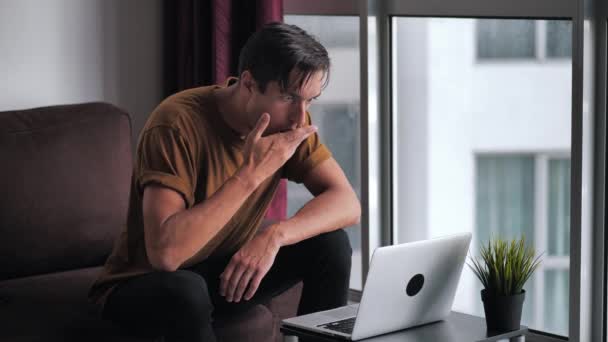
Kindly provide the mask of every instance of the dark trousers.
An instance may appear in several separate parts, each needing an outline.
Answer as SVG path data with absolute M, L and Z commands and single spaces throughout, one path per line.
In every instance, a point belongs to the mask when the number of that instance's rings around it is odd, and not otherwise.
M 333 308 L 346 305 L 350 274 L 352 250 L 346 233 L 341 229 L 305 240 L 297 244 L 283 247 L 279 250 L 272 267 L 262 281 L 254 297 L 248 301 L 242 300 L 238 303 L 229 303 L 219 295 L 219 277 L 231 258 L 210 258 L 187 269 L 180 269 L 174 272 L 153 272 L 130 279 L 119 285 L 108 298 L 104 307 L 103 316 L 133 334 L 144 336 L 164 336 L 166 342 L 177 341 L 216 341 L 212 326 L 212 319 L 215 314 L 241 312 L 250 308 L 259 303 L 264 303 L 303 280 L 303 290 L 298 309 L 299 315 Z

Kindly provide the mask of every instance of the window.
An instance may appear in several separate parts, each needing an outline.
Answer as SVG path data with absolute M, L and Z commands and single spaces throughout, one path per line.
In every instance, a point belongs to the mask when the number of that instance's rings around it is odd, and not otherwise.
M 546 290 L 541 296 L 532 294 L 524 317 L 540 332 L 567 333 L 572 341 L 605 341 L 607 297 L 604 284 L 595 279 L 608 279 L 605 269 L 606 251 L 604 217 L 594 211 L 605 212 L 605 205 L 597 198 L 605 198 L 605 162 L 605 147 L 606 59 L 608 4 L 604 1 L 539 0 L 532 4 L 527 0 L 498 1 L 430 2 L 422 0 L 399 1 L 284 0 L 286 13 L 321 16 L 353 16 L 361 22 L 361 124 L 363 229 L 362 244 L 362 269 L 365 276 L 370 254 L 376 246 L 409 241 L 465 230 L 477 232 L 478 209 L 476 199 L 481 168 L 478 158 L 513 158 L 512 162 L 494 161 L 506 172 L 533 172 L 534 194 L 519 188 L 520 195 L 534 202 L 534 210 L 520 206 L 500 209 L 505 212 L 519 212 L 526 223 L 533 214 L 533 239 L 546 250 L 546 270 L 537 273 L 530 286 Z M 457 310 L 475 312 L 479 298 L 473 289 L 479 282 L 470 273 L 461 279 L 455 303 Z M 339 28 L 323 26 L 324 33 L 340 35 Z
M 399 243 L 467 231 L 474 233 L 471 251 L 475 256 L 480 244 L 496 234 L 510 239 L 521 234 L 541 252 L 545 252 L 542 266 L 527 285 L 523 321 L 531 328 L 562 335 L 568 335 L 569 255 L 571 118 L 571 100 L 572 68 L 570 63 L 511 63 L 506 60 L 496 60 L 490 64 L 475 63 L 481 50 L 485 56 L 528 56 L 537 49 L 528 38 L 539 26 L 539 20 L 527 20 L 394 17 L 392 30 L 393 61 L 392 65 L 393 85 L 392 89 L 393 161 L 394 188 L 393 201 L 394 242 Z M 465 266 L 455 301 L 455 309 L 484 316 L 479 292 L 481 286 L 471 271 Z M 479 49 L 480 29 L 486 42 L 495 47 Z
M 568 21 L 550 21 L 546 22 L 546 49 L 547 57 L 554 58 L 571 58 L 572 46 L 572 40 L 571 36 L 572 32 L 571 23 Z
M 497 58 L 534 58 L 536 54 L 535 48 L 536 44 L 536 26 L 534 21 L 526 20 L 489 20 L 485 19 L 477 22 L 477 50 L 478 58 L 482 59 Z
M 285 22 L 297 25 L 316 37 L 328 50 L 331 60 L 331 67 L 330 82 L 316 103 L 312 104 L 309 111 L 313 121 L 319 128 L 319 134 L 323 143 L 332 151 L 334 157 L 342 168 L 359 197 L 361 196 L 360 155 L 360 147 L 359 70 L 359 17 L 345 16 L 315 16 L 285 15 Z M 346 229 L 353 249 L 353 255 L 350 285 L 352 289 L 362 290 L 361 229 L 360 224 Z M 304 186 L 289 182 L 288 188 L 288 216 L 294 215 L 312 196 Z
M 537 59 L 541 60 L 548 59 L 571 59 L 572 43 L 572 30 L 570 21 L 550 20 L 552 21 L 538 20 L 512 19 L 481 19 L 476 22 L 476 50 L 478 60 L 512 60 L 517 59 L 526 60 Z
M 569 158 L 541 154 L 517 155 L 494 155 L 483 154 L 476 157 L 476 201 L 475 210 L 476 216 L 475 233 L 479 241 L 486 241 L 492 236 L 499 236 L 505 238 L 517 238 L 524 234 L 528 243 L 535 247 L 538 253 L 544 253 L 543 262 L 525 287 L 528 299 L 524 302 L 523 321 L 528 325 L 534 327 L 542 327 L 546 330 L 561 335 L 568 335 L 569 253 L 569 240 L 570 184 L 570 162 Z M 483 313 L 481 302 L 477 301 L 476 312 Z M 473 246 L 472 250 L 477 256 L 479 251 L 478 246 Z M 478 293 L 482 288 L 478 282 L 474 292 Z

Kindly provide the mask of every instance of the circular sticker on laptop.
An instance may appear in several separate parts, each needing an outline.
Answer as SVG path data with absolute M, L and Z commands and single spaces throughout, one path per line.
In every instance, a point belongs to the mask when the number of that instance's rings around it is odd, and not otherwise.
M 408 283 L 406 290 L 406 292 L 410 297 L 414 296 L 419 293 L 423 286 L 424 282 L 424 276 L 421 274 L 416 274 Z

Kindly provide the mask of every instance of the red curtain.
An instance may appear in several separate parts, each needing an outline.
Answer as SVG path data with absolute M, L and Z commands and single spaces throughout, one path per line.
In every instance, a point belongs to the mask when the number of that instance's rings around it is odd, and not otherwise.
M 237 76 L 238 58 L 240 50 L 250 35 L 266 23 L 283 20 L 283 0 L 165 0 L 163 13 L 164 19 L 164 54 L 164 91 L 167 96 L 184 89 L 205 85 L 223 83 L 228 76 Z M 285 219 L 287 215 L 287 182 L 283 179 L 266 215 L 267 218 L 278 220 Z

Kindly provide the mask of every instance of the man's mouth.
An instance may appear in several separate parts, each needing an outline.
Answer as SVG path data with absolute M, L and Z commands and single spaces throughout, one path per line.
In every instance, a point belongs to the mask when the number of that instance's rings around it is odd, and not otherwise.
M 288 132 L 293 130 L 297 128 L 298 127 L 292 126 L 294 127 L 289 127 L 282 130 L 280 130 L 280 133 Z

